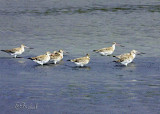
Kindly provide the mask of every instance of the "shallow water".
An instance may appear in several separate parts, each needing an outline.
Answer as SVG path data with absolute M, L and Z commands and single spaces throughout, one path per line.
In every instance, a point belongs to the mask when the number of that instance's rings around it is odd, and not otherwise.
M 82 114 L 105 113 L 112 113 L 117 114 L 122 113 L 133 114 L 137 113 L 146 114 L 158 114 L 160 111 L 160 79 L 159 75 L 160 67 L 159 51 L 160 33 L 159 29 L 160 25 L 159 21 L 160 17 L 160 1 L 156 0 L 147 0 L 143 1 L 139 0 L 119 0 L 119 2 L 116 0 L 98 0 L 100 1 L 92 0 L 71 1 L 69 0 L 56 1 L 48 0 L 23 1 L 13 0 L 0 0 L 0 49 L 8 49 L 16 47 L 23 43 L 26 45 L 35 48 L 32 50 L 28 50 L 17 59 L 11 57 L 5 53 L 0 52 L 0 107 L 1 113 L 13 114 L 30 113 L 43 113 L 47 114 L 54 113 Z M 96 53 L 92 52 L 92 50 L 110 46 L 114 40 L 126 47 L 117 47 L 114 53 L 115 55 L 131 51 L 133 49 L 146 53 L 143 55 L 139 55 L 135 58 L 134 62 L 125 67 L 113 62 L 115 59 L 111 57 L 100 56 Z M 58 49 L 62 49 L 69 52 L 60 63 L 56 65 L 52 64 L 41 66 L 27 59 L 29 57 L 36 56 L 44 53 L 48 51 L 60 50 Z M 65 60 L 86 55 L 87 52 L 91 55 L 91 61 L 86 67 L 82 68 L 75 67 L 75 65 Z

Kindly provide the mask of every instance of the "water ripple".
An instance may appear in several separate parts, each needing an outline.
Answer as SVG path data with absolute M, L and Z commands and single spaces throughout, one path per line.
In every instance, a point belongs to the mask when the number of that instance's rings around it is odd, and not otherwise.
M 160 5 L 122 5 L 114 7 L 109 6 L 105 6 L 101 5 L 101 6 L 82 7 L 75 7 L 59 8 L 54 8 L 46 9 L 42 11 L 43 10 L 30 10 L 30 9 L 18 11 L 20 10 L 17 10 L 13 11 L 15 10 L 10 11 L 12 10 L 0 10 L 0 14 L 2 15 L 6 15 L 8 14 L 12 15 L 19 14 L 30 14 L 45 15 L 62 14 L 72 14 L 79 13 L 77 14 L 84 13 L 88 13 L 100 11 L 101 12 L 120 12 L 118 11 L 125 12 L 130 12 L 141 11 L 156 12 L 160 12 Z

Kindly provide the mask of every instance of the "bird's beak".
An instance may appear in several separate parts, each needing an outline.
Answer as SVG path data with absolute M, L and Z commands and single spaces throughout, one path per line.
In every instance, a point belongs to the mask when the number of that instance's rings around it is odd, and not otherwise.
M 137 55 L 147 54 L 142 52 L 137 52 Z
M 63 50 L 63 51 L 65 54 L 69 54 L 69 52 Z
M 147 53 L 141 52 L 139 53 L 143 54 L 145 54 Z
M 126 47 L 120 44 L 116 44 L 116 45 L 122 47 Z
M 30 47 L 25 46 L 25 48 L 31 49 L 35 49 Z

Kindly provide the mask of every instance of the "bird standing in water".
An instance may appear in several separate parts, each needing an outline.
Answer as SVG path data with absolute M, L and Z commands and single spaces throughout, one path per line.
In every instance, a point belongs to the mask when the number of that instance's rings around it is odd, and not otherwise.
M 88 54 L 87 53 L 85 57 L 83 57 L 70 60 L 67 60 L 73 62 L 78 66 L 82 67 L 87 64 L 89 63 L 90 59 L 90 55 Z
M 117 45 L 121 46 L 123 45 L 118 44 L 115 42 L 113 42 L 111 47 L 104 48 L 96 50 L 92 50 L 95 52 L 99 53 L 104 56 L 108 56 L 112 54 L 114 52 L 116 44 Z M 123 46 L 123 47 L 124 47 L 125 46 Z
M 117 56 L 118 60 L 116 61 L 114 61 L 122 64 L 126 66 L 133 61 L 137 54 L 141 52 L 135 51 L 137 50 L 133 50 L 129 53 L 127 53 Z
M 63 52 L 65 51 L 62 50 L 57 51 L 59 52 L 55 51 L 49 56 L 52 58 L 49 60 L 54 62 L 54 64 L 55 64 L 63 59 Z
M 41 65 L 45 64 L 45 63 L 49 62 L 51 53 L 50 52 L 46 52 L 46 54 L 35 57 L 28 58 L 28 59 L 32 60 L 37 63 Z
M 21 55 L 25 50 L 24 48 L 27 48 L 32 49 L 34 48 L 30 48 L 26 46 L 23 44 L 19 47 L 11 49 L 3 50 L 0 50 L 7 53 L 11 55 L 15 55 L 14 56 L 16 59 L 17 55 Z

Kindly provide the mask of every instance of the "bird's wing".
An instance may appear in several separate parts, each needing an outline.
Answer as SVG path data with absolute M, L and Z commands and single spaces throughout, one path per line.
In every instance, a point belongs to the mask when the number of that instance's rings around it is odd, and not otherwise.
M 114 57 L 121 59 L 120 58 L 126 57 L 124 56 L 129 56 L 131 54 L 129 53 L 125 53 L 117 56 Z
M 125 57 L 121 57 L 118 61 L 117 59 L 117 62 L 121 62 L 126 61 L 131 57 L 129 56 L 123 56 Z
M 77 58 L 70 61 L 74 62 L 81 62 L 85 61 L 86 57 L 80 57 L 82 58 Z
M 112 47 L 106 47 L 108 48 L 103 48 L 96 51 L 100 52 L 108 51 L 112 50 Z
M 33 60 L 41 61 L 45 59 L 44 58 L 47 56 L 45 55 L 41 55 L 39 56 L 30 58 Z
M 20 50 L 20 48 L 12 48 L 14 49 L 2 50 L 3 51 L 9 53 L 15 53 L 15 52 Z
M 55 59 L 61 55 L 57 52 L 52 54 L 51 54 L 50 58 L 51 56 L 51 59 Z

